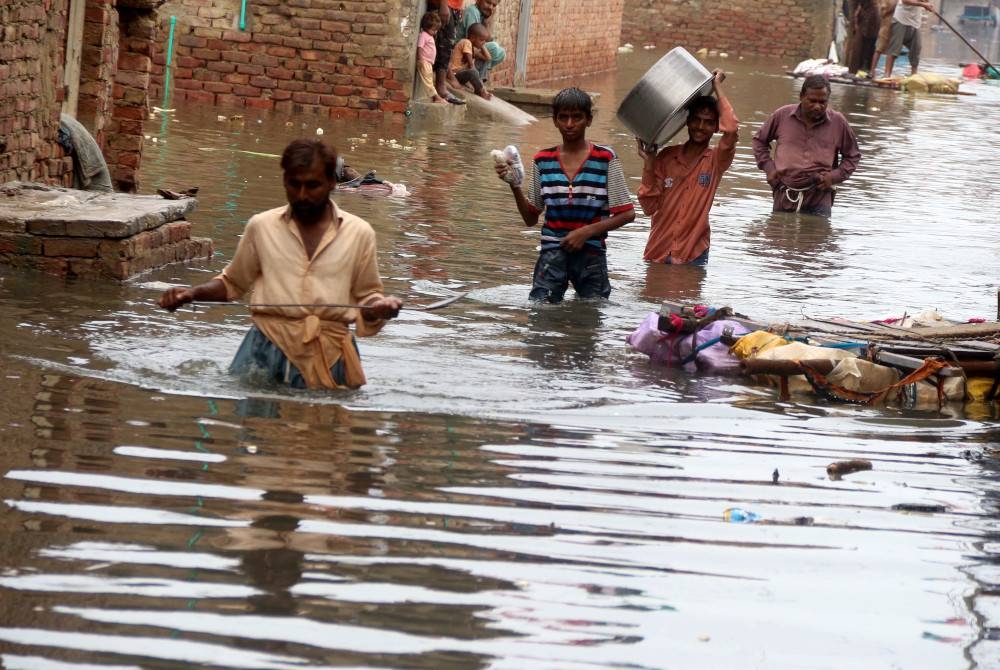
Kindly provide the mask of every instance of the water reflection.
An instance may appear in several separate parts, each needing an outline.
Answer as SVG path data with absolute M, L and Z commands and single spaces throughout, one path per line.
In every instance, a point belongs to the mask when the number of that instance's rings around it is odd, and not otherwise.
M 642 297 L 655 302 L 674 302 L 684 304 L 698 304 L 702 302 L 701 295 L 707 272 L 705 267 L 686 265 L 673 265 L 649 263 L 646 268 L 645 282 L 641 293 Z
M 776 212 L 754 220 L 747 231 L 748 243 L 754 251 L 754 255 L 764 259 L 766 264 L 778 271 L 786 271 L 790 274 L 806 271 L 815 278 L 822 278 L 837 274 L 841 269 L 834 265 L 843 253 L 836 240 L 837 235 L 830 218 L 790 213 Z
M 242 550 L 241 570 L 262 593 L 249 598 L 249 612 L 268 615 L 294 615 L 298 609 L 291 590 L 302 578 L 304 553 L 288 547 L 288 538 L 298 527 L 300 519 L 287 515 L 273 515 L 256 518 L 250 525 L 254 538 L 246 538 L 242 547 L 235 541 L 226 545 L 228 550 Z M 258 548 L 259 544 L 270 547 Z
M 600 300 L 571 299 L 558 305 L 540 305 L 531 309 L 527 315 L 524 343 L 528 357 L 544 369 L 554 372 L 566 370 L 582 370 L 592 366 L 598 344 L 598 337 L 602 324 L 602 316 Z

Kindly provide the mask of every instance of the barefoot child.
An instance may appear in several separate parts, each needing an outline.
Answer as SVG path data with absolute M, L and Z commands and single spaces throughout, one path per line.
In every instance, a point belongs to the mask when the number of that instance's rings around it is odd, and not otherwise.
M 544 210 L 544 221 L 541 232 L 541 248 L 535 268 L 529 300 L 559 303 L 571 282 L 579 298 L 608 298 L 612 289 L 608 278 L 605 241 L 607 233 L 634 220 L 635 213 L 619 160 L 613 149 L 588 142 L 585 131 L 593 122 L 592 101 L 589 95 L 576 87 L 559 91 L 553 102 L 553 121 L 562 136 L 562 145 L 538 151 L 530 165 L 524 187 L 514 184 L 510 185 L 519 212 L 526 226 L 535 226 Z M 510 167 L 502 163 L 495 168 L 502 180 Z
M 446 103 L 445 99 L 438 95 L 435 85 L 433 67 L 436 56 L 435 36 L 441 27 L 441 18 L 437 12 L 426 12 L 421 20 L 421 29 L 417 45 L 417 67 L 419 78 L 432 102 L 437 103 Z
M 490 38 L 489 32 L 483 24 L 477 23 L 470 26 L 466 38 L 459 41 L 454 46 L 449 74 L 449 84 L 458 87 L 467 84 L 471 84 L 475 93 L 486 100 L 491 99 L 492 95 L 485 88 L 475 63 L 476 59 L 490 58 L 484 46 Z

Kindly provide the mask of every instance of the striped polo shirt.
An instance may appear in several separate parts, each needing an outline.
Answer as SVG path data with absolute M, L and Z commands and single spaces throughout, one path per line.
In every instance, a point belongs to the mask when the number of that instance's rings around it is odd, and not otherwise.
M 572 179 L 567 175 L 562 164 L 558 146 L 541 150 L 534 157 L 524 188 L 526 198 L 539 214 L 544 210 L 544 221 L 541 233 L 542 249 L 557 247 L 561 239 L 571 231 L 622 212 L 632 211 L 634 207 L 628 191 L 620 161 L 612 148 L 591 143 L 589 155 Z M 606 233 L 587 241 L 587 245 L 601 249 L 605 248 Z

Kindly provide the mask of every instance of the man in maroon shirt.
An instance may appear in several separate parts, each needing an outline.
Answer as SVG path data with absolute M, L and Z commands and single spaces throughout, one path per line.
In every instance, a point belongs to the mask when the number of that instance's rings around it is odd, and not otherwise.
M 828 109 L 830 86 L 825 77 L 814 75 L 806 78 L 801 88 L 799 104 L 786 105 L 776 110 L 753 136 L 752 145 L 758 167 L 763 170 L 773 191 L 773 211 L 796 212 L 826 216 L 831 214 L 834 196 L 833 186 L 846 180 L 856 169 L 861 156 L 856 138 L 845 117 L 839 112 Z M 772 153 L 771 142 L 777 143 Z

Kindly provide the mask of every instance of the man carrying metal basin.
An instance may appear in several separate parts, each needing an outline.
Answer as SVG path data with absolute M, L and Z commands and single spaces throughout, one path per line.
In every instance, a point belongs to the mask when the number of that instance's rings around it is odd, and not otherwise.
M 687 106 L 687 120 L 688 140 L 683 144 L 671 146 L 657 153 L 656 147 L 638 139 L 638 152 L 643 161 L 643 172 L 638 198 L 643 211 L 651 217 L 651 231 L 644 253 L 644 259 L 655 263 L 706 265 L 709 257 L 710 237 L 709 214 L 721 177 L 734 161 L 739 123 L 721 85 L 725 78 L 724 71 L 714 70 L 711 86 L 717 98 L 710 95 L 697 96 Z M 709 147 L 713 135 L 721 130 L 723 135 L 715 148 Z

